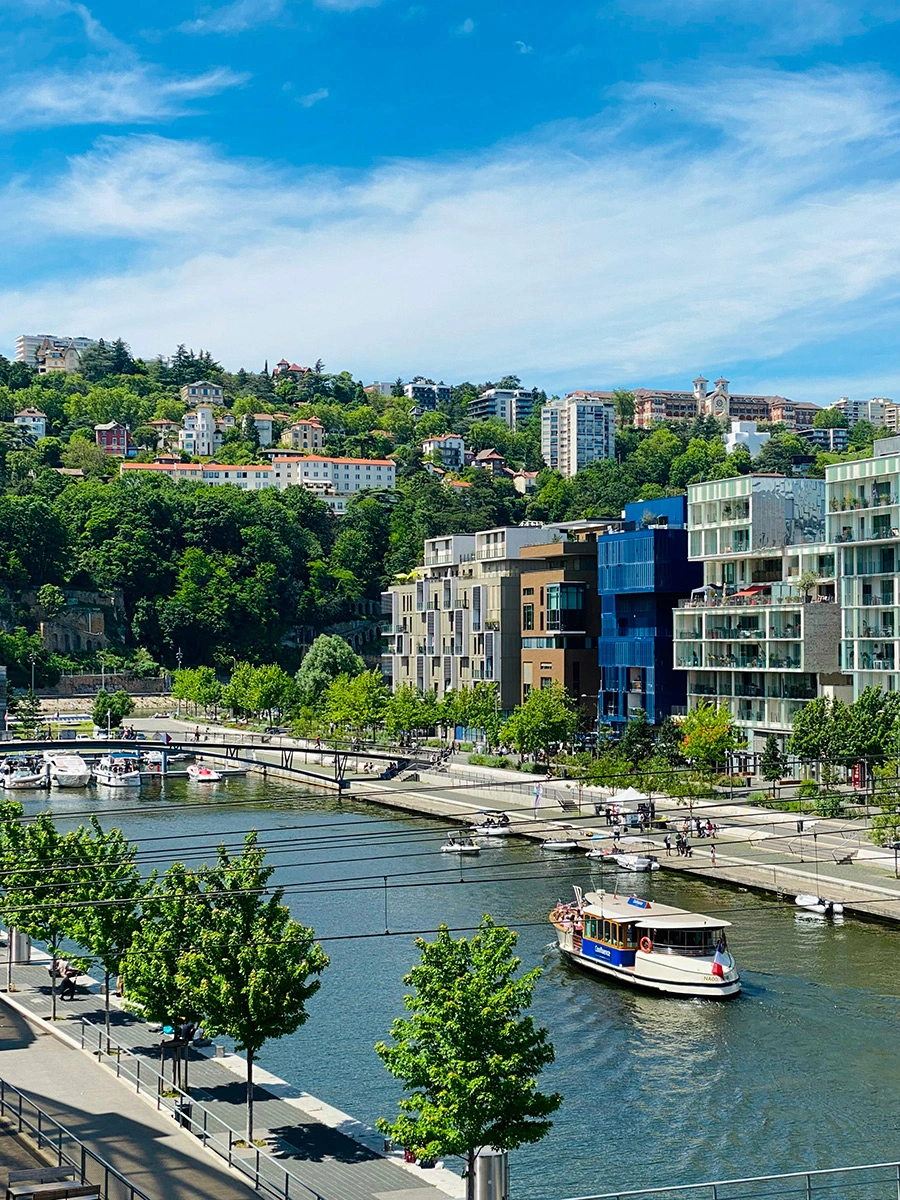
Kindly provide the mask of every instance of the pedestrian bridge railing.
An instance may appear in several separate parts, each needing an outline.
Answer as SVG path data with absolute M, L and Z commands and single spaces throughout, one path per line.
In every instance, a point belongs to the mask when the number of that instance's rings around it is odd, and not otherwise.
M 569 1200 L 796 1200 L 801 1197 L 806 1200 L 900 1200 L 900 1163 L 894 1162 L 725 1180 L 633 1190 L 627 1189 L 578 1197 Z
M 82 1049 L 97 1057 L 99 1062 L 115 1071 L 116 1076 L 134 1085 L 137 1093 L 153 1097 L 158 1110 L 169 1111 L 177 1123 L 198 1138 L 201 1143 L 220 1157 L 260 1193 L 274 1200 L 327 1200 L 319 1192 L 298 1178 L 265 1148 L 247 1145 L 239 1134 L 207 1107 L 179 1087 L 151 1062 L 106 1035 L 106 1029 L 81 1016 L 80 1044 Z
M 103 1200 L 150 1200 L 146 1193 L 134 1185 L 123 1175 L 88 1147 L 74 1134 L 46 1113 L 29 1097 L 0 1078 L 0 1113 L 15 1126 L 18 1133 L 24 1134 L 36 1145 L 38 1150 L 55 1158 L 58 1166 L 72 1168 L 84 1183 L 99 1186 Z

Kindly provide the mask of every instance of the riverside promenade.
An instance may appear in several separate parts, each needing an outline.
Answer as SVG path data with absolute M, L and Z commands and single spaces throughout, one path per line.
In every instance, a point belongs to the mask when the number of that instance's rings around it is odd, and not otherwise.
M 234 1053 L 217 1058 L 214 1047 L 192 1050 L 188 1069 L 194 1133 L 179 1127 L 171 1112 L 172 1100 L 158 1107 L 157 1072 L 171 1078 L 171 1059 L 164 1068 L 160 1055 L 161 1035 L 123 1010 L 116 1000 L 112 1016 L 112 1054 L 105 1053 L 103 1001 L 100 984 L 82 975 L 76 1001 L 58 1004 L 58 1020 L 51 1025 L 51 996 L 46 954 L 33 949 L 31 964 L 14 966 L 14 992 L 0 994 L 0 1073 L 7 1081 L 29 1093 L 40 1106 L 156 1200 L 243 1200 L 255 1190 L 204 1145 L 204 1127 L 222 1146 L 224 1129 L 234 1131 L 227 1141 L 234 1161 L 246 1171 L 259 1169 L 262 1196 L 285 1195 L 285 1170 L 291 1200 L 457 1200 L 464 1195 L 463 1179 L 449 1170 L 405 1164 L 396 1152 L 386 1157 L 382 1136 L 352 1118 L 257 1067 L 255 1071 L 255 1124 L 264 1149 L 241 1148 L 245 1109 L 246 1060 Z M 139 1096 L 132 1081 L 139 1063 L 145 1081 Z
M 899 862 L 893 851 L 876 846 L 868 836 L 868 823 L 864 818 L 826 819 L 805 815 L 798 829 L 798 814 L 759 807 L 724 793 L 714 800 L 694 800 L 690 806 L 655 793 L 656 818 L 666 818 L 672 842 L 688 815 L 712 821 L 717 828 L 715 839 L 691 838 L 692 857 L 666 856 L 662 830 L 638 839 L 628 829 L 629 849 L 656 853 L 663 868 L 790 898 L 799 893 L 813 893 L 844 904 L 848 911 L 879 920 L 900 921 L 900 881 L 894 875 Z M 388 781 L 362 771 L 367 756 L 363 749 L 348 761 L 344 797 L 446 820 L 449 826 L 469 827 L 479 812 L 490 809 L 507 813 L 515 834 L 539 842 L 562 832 L 578 841 L 585 851 L 599 843 L 589 835 L 604 837 L 610 832 L 593 808 L 608 799 L 608 790 L 517 772 L 468 766 L 459 755 L 438 773 L 427 766 L 415 767 Z M 279 736 L 262 745 L 257 734 L 251 742 L 258 767 L 278 774 L 278 761 L 284 747 L 302 751 L 306 767 L 315 772 L 317 756 L 310 742 Z M 181 736 L 199 726 L 193 721 L 140 719 L 131 723 L 151 733 L 167 728 Z M 233 728 L 200 722 L 201 738 L 235 737 Z M 329 761 L 319 764 L 324 777 L 332 770 Z M 715 845 L 715 863 L 709 849 Z

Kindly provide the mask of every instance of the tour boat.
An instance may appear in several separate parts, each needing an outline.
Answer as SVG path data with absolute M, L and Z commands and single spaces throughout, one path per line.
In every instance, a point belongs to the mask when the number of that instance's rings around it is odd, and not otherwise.
M 570 838 L 557 837 L 547 839 L 541 842 L 541 848 L 548 851 L 564 853 L 578 851 L 578 842 Z
M 441 853 L 454 853 L 461 854 L 476 855 L 480 853 L 480 847 L 470 838 L 464 838 L 458 841 L 451 837 L 447 842 L 441 846 Z
M 633 896 L 624 898 L 592 892 L 585 894 L 575 886 L 576 900 L 570 904 L 559 902 L 548 918 L 556 931 L 560 950 L 569 960 L 600 974 L 637 987 L 669 995 L 720 999 L 738 995 L 741 986 L 734 960 L 727 948 L 725 932 L 731 922 Z
M 92 776 L 91 771 L 84 759 L 79 754 L 64 754 L 46 752 L 44 757 L 48 766 L 51 786 L 63 788 L 79 788 L 88 786 Z
M 220 781 L 223 778 L 221 773 L 204 766 L 197 764 L 192 764 L 187 769 L 187 776 L 194 781 L 204 783 L 212 783 Z
M 141 776 L 139 754 L 134 751 L 112 751 L 107 755 L 103 756 L 94 767 L 94 776 L 98 784 L 115 788 L 138 787 L 141 783 Z
M 841 903 L 825 899 L 812 894 L 798 894 L 795 899 L 795 904 L 799 907 L 811 912 L 827 916 L 838 916 L 843 914 L 844 908 Z
M 2 774 L 3 788 L 15 790 L 25 790 L 39 788 L 46 786 L 48 782 L 47 765 L 39 760 L 25 759 L 16 760 L 12 759 L 6 761 Z

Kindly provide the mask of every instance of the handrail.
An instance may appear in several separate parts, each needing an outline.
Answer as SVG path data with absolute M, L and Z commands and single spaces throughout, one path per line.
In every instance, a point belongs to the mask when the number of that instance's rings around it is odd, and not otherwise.
M 102 1173 L 103 1181 L 98 1184 L 106 1200 L 152 1200 L 147 1195 L 104 1159 L 89 1148 L 84 1142 L 41 1109 L 31 1098 L 11 1084 L 0 1078 L 0 1114 L 8 1115 L 17 1122 L 18 1132 L 28 1131 L 41 1151 L 46 1146 L 56 1154 L 58 1166 L 66 1164 L 79 1173 L 83 1182 L 96 1182 L 88 1178 L 88 1161 Z M 62 1148 L 64 1138 L 78 1147 L 78 1157 L 74 1158 Z M 27 1105 L 35 1111 L 36 1123 L 25 1115 Z M 114 1192 L 109 1189 L 111 1179 L 119 1185 Z M 9 1092 L 16 1102 L 10 1103 Z
M 765 1193 L 772 1195 L 802 1194 L 805 1198 L 813 1195 L 816 1190 L 832 1190 L 834 1185 L 823 1182 L 822 1189 L 816 1189 L 815 1182 L 821 1177 L 840 1175 L 851 1175 L 865 1171 L 891 1171 L 891 1178 L 883 1180 L 893 1188 L 892 1196 L 896 1196 L 900 1178 L 900 1162 L 889 1162 L 812 1170 L 760 1176 L 726 1179 L 693 1184 L 673 1185 L 600 1193 L 571 1198 L 569 1200 L 625 1200 L 632 1197 L 655 1197 L 659 1196 L 704 1193 L 713 1200 L 725 1200 L 721 1189 L 733 1186 L 795 1180 L 800 1184 L 793 1192 Z
M 134 1082 L 137 1094 L 148 1091 L 147 1082 L 155 1092 L 157 1107 L 167 1109 L 181 1126 L 187 1129 L 236 1170 L 251 1180 L 255 1188 L 276 1200 L 327 1200 L 323 1195 L 297 1177 L 266 1151 L 252 1146 L 252 1159 L 247 1159 L 234 1151 L 243 1141 L 241 1135 L 203 1104 L 178 1087 L 144 1059 L 106 1034 L 105 1029 L 80 1016 L 82 1050 L 88 1051 L 102 1063 L 105 1054 L 112 1057 L 107 1047 L 114 1047 L 116 1078 L 124 1076 Z M 97 1032 L 97 1048 L 93 1049 L 85 1043 L 87 1029 Z M 270 1178 L 260 1172 L 264 1166 L 275 1176 Z M 136 1065 L 133 1070 L 128 1070 L 127 1059 L 133 1059 Z M 202 1120 L 193 1117 L 194 1107 L 202 1114 Z M 122 1065 L 123 1054 L 126 1058 L 126 1065 Z

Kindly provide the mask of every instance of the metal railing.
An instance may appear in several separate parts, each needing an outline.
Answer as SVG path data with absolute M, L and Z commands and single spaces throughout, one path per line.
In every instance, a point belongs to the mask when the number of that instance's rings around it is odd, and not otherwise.
M 577 1200 L 694 1200 L 748 1200 L 765 1197 L 769 1200 L 790 1197 L 803 1197 L 808 1200 L 816 1196 L 838 1197 L 842 1200 L 897 1200 L 900 1195 L 900 1163 L 875 1164 L 716 1181 L 696 1184 L 616 1191 L 578 1197 Z
M 26 1095 L 12 1085 L 0 1078 L 0 1113 L 14 1123 L 18 1132 L 26 1134 L 36 1145 L 40 1152 L 48 1152 L 56 1158 L 58 1167 L 71 1167 L 85 1184 L 96 1184 L 100 1189 L 104 1200 L 151 1200 L 147 1195 L 101 1157 L 87 1147 L 78 1137 L 47 1114 Z
M 151 1063 L 106 1035 L 105 1029 L 81 1017 L 81 1048 L 115 1071 L 116 1077 L 134 1083 L 137 1094 L 153 1094 L 158 1109 L 170 1111 L 177 1123 L 193 1134 L 207 1147 L 227 1162 L 228 1166 L 246 1178 L 257 1191 L 276 1200 L 327 1200 L 322 1194 L 298 1178 L 263 1148 L 248 1145 L 240 1135 L 204 1105 L 179 1088 Z M 144 1197 L 136 1189 L 135 1196 Z

